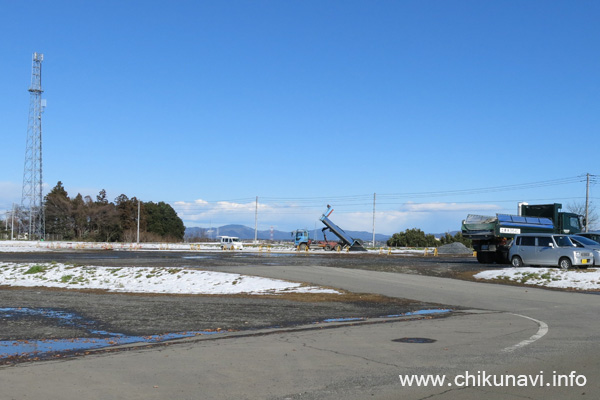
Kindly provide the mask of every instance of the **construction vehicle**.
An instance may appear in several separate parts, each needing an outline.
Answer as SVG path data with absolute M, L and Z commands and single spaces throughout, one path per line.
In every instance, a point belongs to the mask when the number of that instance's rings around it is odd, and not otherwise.
M 327 251 L 333 250 L 340 251 L 343 247 L 339 242 L 327 240 L 325 232 L 323 232 L 324 237 L 323 241 L 314 240 L 310 239 L 309 232 L 307 229 L 299 229 L 292 232 L 292 236 L 294 236 L 294 244 L 297 249 L 304 251 L 310 248 L 311 245 L 315 245 Z M 323 230 L 329 229 L 326 226 Z
M 468 215 L 462 223 L 461 229 L 463 237 L 472 240 L 473 247 L 476 252 L 478 263 L 497 263 L 502 264 L 509 263 L 508 252 L 510 246 L 515 235 L 525 233 L 547 233 L 576 234 L 581 232 L 584 221 L 581 215 L 561 211 L 563 205 L 558 203 L 539 205 L 529 205 L 525 203 L 519 203 L 519 215 L 499 214 L 492 216 Z
M 320 219 L 326 227 L 322 229 L 325 241 L 312 241 L 309 236 L 309 231 L 306 229 L 300 229 L 292 232 L 292 236 L 294 236 L 294 244 L 298 250 L 306 250 L 310 248 L 311 244 L 316 243 L 317 246 L 327 250 L 334 250 L 339 251 L 346 248 L 349 251 L 366 251 L 361 240 L 350 237 L 345 231 L 335 224 L 328 218 L 334 210 L 328 205 L 327 211 L 322 215 Z M 330 231 L 339 238 L 339 242 L 327 240 L 326 231 Z
M 318 241 L 318 246 L 323 248 L 324 250 L 329 251 L 340 251 L 343 247 L 343 245 L 338 241 L 331 241 L 327 240 L 326 231 L 330 228 L 326 227 L 322 228 L 322 232 L 324 239 L 323 241 Z
M 309 236 L 309 231 L 306 229 L 299 229 L 292 232 L 292 236 L 294 237 L 294 246 L 299 250 L 305 251 L 309 249 L 312 242 Z
M 350 237 L 345 231 L 335 224 L 328 218 L 331 214 L 333 212 L 333 208 L 329 205 L 327 205 L 327 211 L 322 215 L 320 219 L 322 223 L 327 227 L 322 230 L 324 234 L 326 229 L 330 231 L 339 238 L 339 243 L 342 247 L 351 251 L 366 251 L 361 240 Z

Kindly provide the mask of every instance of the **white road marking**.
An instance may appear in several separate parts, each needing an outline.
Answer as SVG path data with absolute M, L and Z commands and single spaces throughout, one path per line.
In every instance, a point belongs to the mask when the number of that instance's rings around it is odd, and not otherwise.
M 539 327 L 537 333 L 532 336 L 528 339 L 522 341 L 512 346 L 503 349 L 502 352 L 509 353 L 526 346 L 540 339 L 547 334 L 549 329 L 548 325 L 544 322 L 530 317 L 518 314 L 512 314 L 514 315 L 531 320 L 537 323 Z

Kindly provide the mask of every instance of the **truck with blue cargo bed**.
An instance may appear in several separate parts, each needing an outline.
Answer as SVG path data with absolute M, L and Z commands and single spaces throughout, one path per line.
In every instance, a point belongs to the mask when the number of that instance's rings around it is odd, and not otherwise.
M 322 230 L 325 240 L 316 242 L 318 246 L 323 248 L 326 250 L 338 250 L 345 249 L 349 251 L 366 251 L 361 240 L 353 238 L 337 225 L 328 218 L 334 210 L 329 204 L 325 213 L 321 216 L 320 220 L 325 226 Z M 311 243 L 315 243 L 309 237 L 308 229 L 300 229 L 292 232 L 295 247 L 299 250 L 309 250 Z M 326 235 L 326 231 L 329 231 L 339 238 L 339 242 L 328 241 Z
M 492 216 L 469 215 L 463 220 L 461 229 L 463 237 L 471 240 L 473 248 L 476 252 L 478 263 L 496 263 L 505 264 L 509 263 L 508 252 L 512 240 L 516 235 L 524 233 L 545 233 L 576 234 L 581 232 L 584 220 L 582 216 L 574 213 L 562 212 L 562 203 L 537 205 L 519 204 L 519 215 L 499 214 Z

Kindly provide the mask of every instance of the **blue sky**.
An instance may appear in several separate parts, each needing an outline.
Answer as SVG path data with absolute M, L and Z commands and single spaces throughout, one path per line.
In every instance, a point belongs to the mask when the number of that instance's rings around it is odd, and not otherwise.
M 172 203 L 188 227 L 239 223 L 254 227 L 256 195 L 259 199 L 258 228 L 288 230 L 303 227 L 313 228 L 329 202 L 336 210 L 331 218 L 347 230 L 372 230 L 373 196 L 376 192 L 376 232 L 389 234 L 417 226 L 429 233 L 457 230 L 467 213 L 515 212 L 517 201 L 579 203 L 585 201 L 585 173 L 598 174 L 597 150 L 600 121 L 600 4 L 596 1 L 212 1 L 0 1 L 0 129 L 4 160 L 0 178 L 0 212 L 20 203 L 33 51 L 44 53 L 42 84 L 47 105 L 43 116 L 44 180 L 48 191 L 61 180 L 70 195 L 92 195 L 105 188 L 111 200 L 122 193 L 148 201 Z M 591 186 L 592 201 L 596 201 L 596 185 Z

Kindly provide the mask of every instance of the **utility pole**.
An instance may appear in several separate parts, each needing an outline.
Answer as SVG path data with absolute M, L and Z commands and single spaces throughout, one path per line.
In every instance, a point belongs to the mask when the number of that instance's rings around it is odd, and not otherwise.
M 11 220 L 11 241 L 14 240 L 14 222 L 15 206 L 13 202 L 13 206 Z
M 138 205 L 137 222 L 137 243 L 139 246 L 140 238 L 140 201 L 138 198 Z
M 45 235 L 45 219 L 43 203 L 42 153 L 42 115 L 46 100 L 42 100 L 41 69 L 43 58 L 43 54 L 37 52 L 33 54 L 31 85 L 29 89 L 30 95 L 30 102 L 23 181 L 21 205 L 22 214 L 19 219 L 21 233 L 28 232 L 28 239 L 43 240 Z M 27 229 L 23 226 L 25 221 L 29 224 Z
M 257 242 L 257 225 L 258 207 L 258 196 L 256 196 L 255 207 L 255 227 L 254 244 L 258 243 Z
M 588 231 L 589 219 L 588 221 L 589 215 L 588 216 L 589 210 L 589 193 L 590 175 L 588 172 L 586 175 L 587 184 L 586 182 L 586 196 L 585 215 L 585 232 L 589 232 Z
M 373 247 L 375 247 L 375 221 L 376 203 L 376 193 L 374 193 L 373 200 L 373 240 L 372 238 Z

